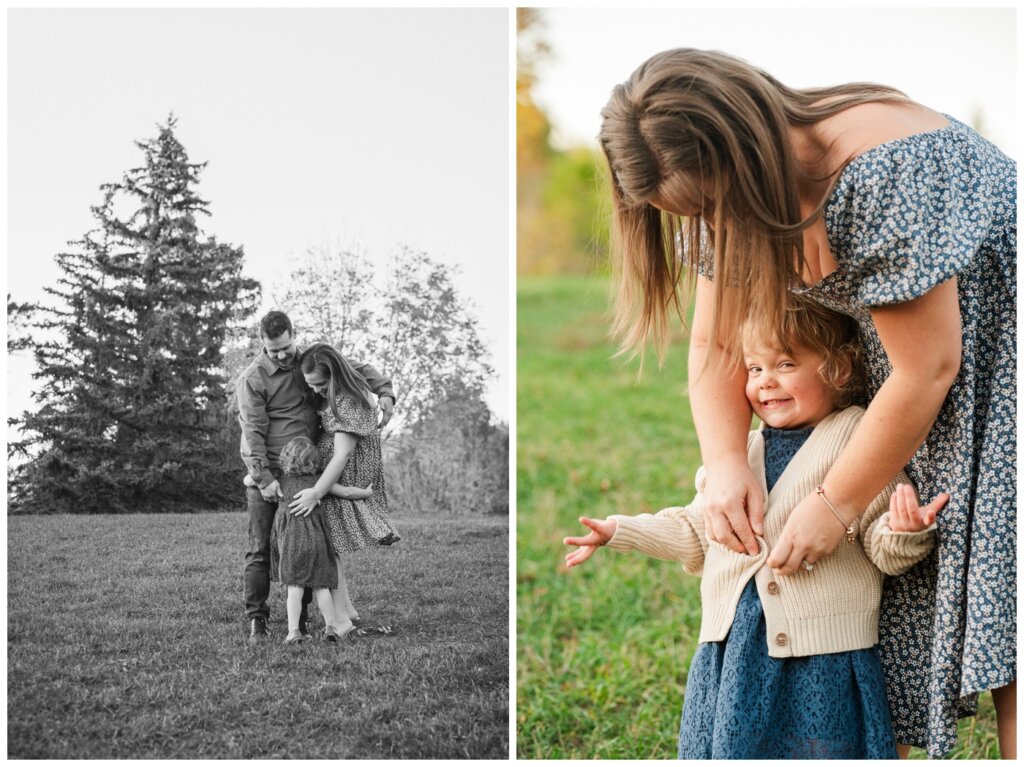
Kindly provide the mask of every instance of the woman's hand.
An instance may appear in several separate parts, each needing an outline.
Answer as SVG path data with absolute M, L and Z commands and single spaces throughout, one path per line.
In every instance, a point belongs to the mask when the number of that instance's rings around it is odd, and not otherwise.
M 292 515 L 304 517 L 309 515 L 320 503 L 320 497 L 314 488 L 307 488 L 295 494 L 294 499 L 289 505 L 289 511 Z
M 388 424 L 392 417 L 394 408 L 394 398 L 385 394 L 384 396 L 378 398 L 378 404 L 380 405 L 382 412 L 382 416 L 377 428 L 381 429 Z
M 703 502 L 702 509 L 707 537 L 741 554 L 758 555 L 760 548 L 754 534 L 763 535 L 764 506 L 765 500 L 760 483 L 755 476 L 744 456 L 744 460 L 712 472 L 705 467 L 706 475 L 702 492 Z
M 562 540 L 565 545 L 574 545 L 579 547 L 565 557 L 567 567 L 571 568 L 584 562 L 592 556 L 596 549 L 606 544 L 613 536 L 617 528 L 617 522 L 613 520 L 597 520 L 581 517 L 579 521 L 592 531 L 584 536 L 567 537 Z
M 934 523 L 938 512 L 948 501 L 951 496 L 947 493 L 943 493 L 938 496 L 929 504 L 920 508 L 913 488 L 909 485 L 900 483 L 890 498 L 888 526 L 892 532 L 919 532 Z
M 779 538 L 766 561 L 767 566 L 780 575 L 793 575 L 803 568 L 805 563 L 812 565 L 818 560 L 831 553 L 845 536 L 845 529 L 815 492 L 803 499 L 793 510 L 785 524 Z

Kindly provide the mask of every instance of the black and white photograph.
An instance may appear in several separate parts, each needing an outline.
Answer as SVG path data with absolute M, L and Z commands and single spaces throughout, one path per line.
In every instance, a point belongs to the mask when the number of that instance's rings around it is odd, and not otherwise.
M 7 415 L 7 757 L 14 759 L 508 759 L 509 751 L 510 108 L 508 8 L 7 9 Z

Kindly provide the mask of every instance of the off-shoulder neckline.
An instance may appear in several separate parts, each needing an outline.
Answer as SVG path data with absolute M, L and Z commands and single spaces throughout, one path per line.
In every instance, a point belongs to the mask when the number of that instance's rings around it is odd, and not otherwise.
M 946 125 L 883 142 L 867 149 L 851 158 L 841 170 L 835 183 L 829 193 L 825 206 L 826 210 L 833 204 L 834 198 L 844 179 L 852 167 L 862 164 L 864 160 L 876 154 L 880 154 L 885 151 L 890 151 L 895 147 L 925 139 L 929 139 L 952 130 L 959 125 L 959 122 L 949 115 L 944 113 L 940 113 L 947 121 Z
M 945 113 L 940 113 L 947 121 L 946 125 L 883 142 L 867 149 L 850 159 L 840 172 L 827 197 L 821 214 L 825 222 L 826 236 L 834 256 L 833 238 L 828 227 L 828 217 L 847 176 L 851 173 L 851 169 L 862 164 L 866 158 L 891 150 L 898 146 L 933 138 L 938 135 L 950 132 L 961 125 L 956 119 Z M 842 264 L 837 260 L 837 268 L 813 284 L 798 287 L 796 292 L 803 293 L 809 292 L 829 282 L 832 277 L 842 271 Z

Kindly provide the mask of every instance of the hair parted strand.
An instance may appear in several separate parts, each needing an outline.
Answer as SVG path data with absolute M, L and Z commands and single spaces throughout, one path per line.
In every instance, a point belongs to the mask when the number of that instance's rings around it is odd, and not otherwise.
M 341 395 L 345 395 L 368 407 L 372 407 L 369 386 L 365 378 L 338 352 L 330 344 L 318 343 L 311 346 L 303 352 L 299 360 L 299 366 L 302 373 L 307 376 L 315 371 L 327 381 L 327 401 L 335 417 L 341 419 L 337 407 L 337 398 Z M 315 404 L 319 408 L 324 398 L 314 394 Z
M 684 283 L 692 289 L 697 272 L 714 277 L 716 299 L 711 324 L 709 363 L 723 347 L 728 361 L 737 362 L 740 351 L 736 335 L 749 312 L 757 312 L 778 328 L 783 322 L 790 288 L 797 284 L 803 264 L 803 232 L 821 213 L 827 194 L 808 217 L 802 217 L 798 194 L 800 171 L 791 146 L 790 127 L 812 124 L 855 105 L 878 101 L 908 101 L 904 94 L 881 85 L 856 83 L 827 88 L 791 89 L 746 62 L 723 53 L 683 48 L 660 53 L 647 60 L 623 83 L 615 87 L 604 110 L 599 140 L 610 170 L 612 193 L 612 249 L 616 302 L 612 333 L 621 341 L 620 350 L 642 354 L 652 339 L 659 358 L 663 359 L 669 335 L 668 316 L 674 312 L 684 323 L 689 297 L 680 295 Z

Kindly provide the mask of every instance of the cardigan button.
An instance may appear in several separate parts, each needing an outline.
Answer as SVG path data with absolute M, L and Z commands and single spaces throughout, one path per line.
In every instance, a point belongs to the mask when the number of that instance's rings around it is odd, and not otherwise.
M 780 591 L 779 587 L 777 583 L 773 581 L 770 581 L 767 586 L 768 593 L 772 595 L 777 595 Z
M 782 646 L 786 646 L 788 642 L 788 636 L 784 633 L 779 633 L 775 639 L 777 645 Z

